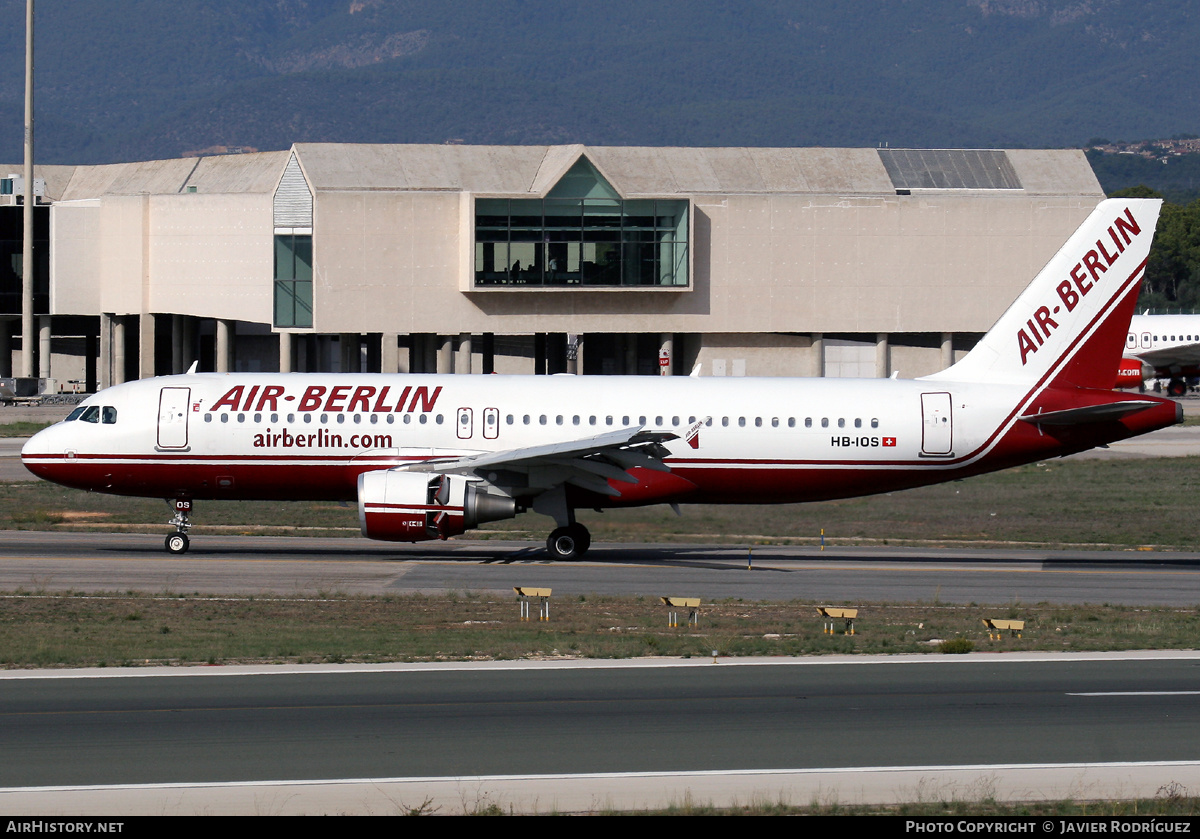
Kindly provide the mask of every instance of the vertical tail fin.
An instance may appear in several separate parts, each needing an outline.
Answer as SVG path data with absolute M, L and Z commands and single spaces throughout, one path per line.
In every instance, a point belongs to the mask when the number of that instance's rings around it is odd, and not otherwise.
M 926 378 L 934 380 L 1021 383 L 1110 389 L 1122 352 L 1162 202 L 1154 199 L 1110 199 L 1103 200 L 969 354 L 950 368 Z

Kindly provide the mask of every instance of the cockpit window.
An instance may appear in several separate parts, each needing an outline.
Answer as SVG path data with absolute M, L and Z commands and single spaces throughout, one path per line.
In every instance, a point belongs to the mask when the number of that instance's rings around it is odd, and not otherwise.
M 99 406 L 88 406 L 83 411 L 79 418 L 81 420 L 86 422 L 95 423 L 99 422 L 100 410 Z
M 102 424 L 115 424 L 117 420 L 117 409 L 112 406 L 104 406 L 101 410 Z
M 80 406 L 73 410 L 64 421 L 68 422 L 76 420 L 88 409 L 84 406 Z

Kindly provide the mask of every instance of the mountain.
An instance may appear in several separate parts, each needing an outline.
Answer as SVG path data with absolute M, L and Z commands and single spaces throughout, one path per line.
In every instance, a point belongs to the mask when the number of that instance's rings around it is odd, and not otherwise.
M 217 145 L 279 150 L 297 141 L 871 146 L 962 147 L 1076 146 L 1089 137 L 1148 137 L 1200 131 L 1199 18 L 1183 0 L 836 0 L 820 3 L 775 0 L 578 3 L 564 0 L 239 0 L 200 0 L 178 5 L 149 0 L 44 1 L 37 6 L 36 157 L 45 163 L 91 163 L 166 157 Z M 0 0 L 0 159 L 19 159 L 23 117 L 24 1 Z

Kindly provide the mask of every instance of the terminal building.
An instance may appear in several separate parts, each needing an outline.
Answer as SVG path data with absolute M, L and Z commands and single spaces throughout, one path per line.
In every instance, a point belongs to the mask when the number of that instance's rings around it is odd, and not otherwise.
M 285 151 L 88 166 L 38 166 L 35 244 L 36 371 L 63 390 L 100 388 L 134 378 L 199 370 L 633 374 L 728 376 L 920 376 L 944 368 L 972 346 L 1105 195 L 1082 152 L 1073 150 L 955 150 L 298 144 Z M 8 376 L 23 349 L 20 325 L 21 184 L 6 195 L 0 180 L 0 376 Z

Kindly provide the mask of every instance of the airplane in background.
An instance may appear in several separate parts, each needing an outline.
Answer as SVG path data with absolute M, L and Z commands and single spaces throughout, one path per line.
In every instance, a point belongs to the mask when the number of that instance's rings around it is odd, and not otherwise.
M 23 462 L 37 476 L 68 486 L 113 494 L 166 498 L 176 511 L 165 547 L 174 554 L 188 550 L 193 503 L 199 499 L 357 500 L 361 532 L 367 538 L 409 542 L 443 539 L 530 509 L 555 519 L 546 547 L 554 559 L 572 559 L 587 553 L 591 535 L 575 518 L 576 509 L 690 503 L 748 504 L 811 501 L 865 495 L 942 482 L 1091 448 L 1168 426 L 1182 420 L 1181 406 L 1167 399 L 1113 392 L 1111 373 L 1120 359 L 1162 202 L 1143 199 L 1104 200 L 969 354 L 947 370 L 915 380 L 752 378 L 282 374 L 189 374 L 124 383 L 88 397 L 66 420 L 36 434 L 22 449 Z
M 1200 315 L 1154 315 L 1144 314 L 1132 316 L 1126 339 L 1125 354 L 1119 370 L 1117 387 L 1141 387 L 1144 381 L 1152 379 L 1168 379 L 1167 394 L 1177 397 L 1186 394 L 1188 387 L 1187 379 L 1200 376 Z

